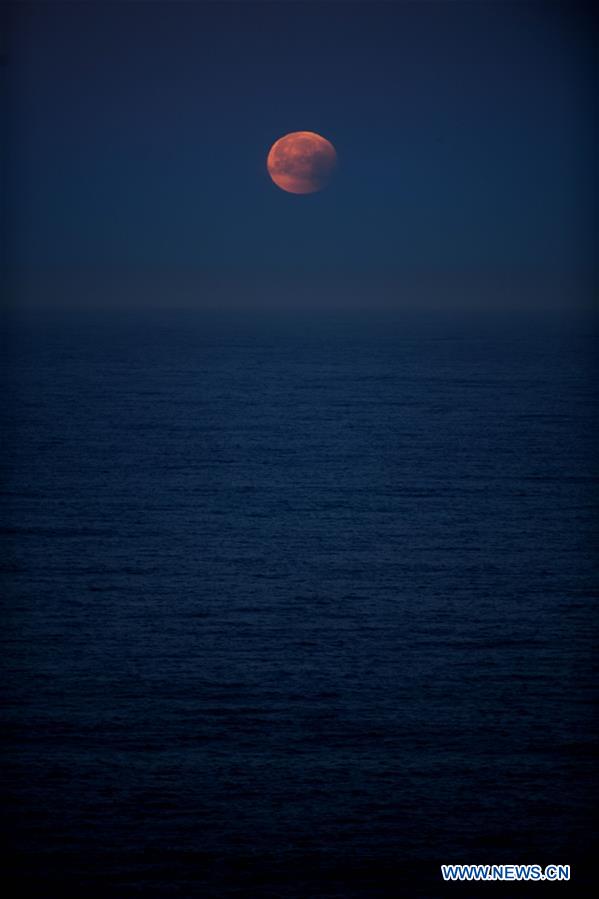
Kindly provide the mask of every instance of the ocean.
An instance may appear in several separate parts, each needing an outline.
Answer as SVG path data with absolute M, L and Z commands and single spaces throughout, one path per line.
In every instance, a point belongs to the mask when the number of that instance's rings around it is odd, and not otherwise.
M 596 522 L 598 473 L 594 463 L 596 382 L 590 337 L 574 328 L 504 329 L 340 323 L 315 317 L 278 326 L 173 311 L 166 313 L 24 317 L 12 323 L 5 353 L 2 547 L 4 708 L 5 879 L 12 875 L 24 894 L 40 897 L 356 897 L 566 893 L 591 881 L 593 786 L 593 597 L 597 592 Z M 551 889 L 541 884 L 443 885 L 441 863 L 570 863 L 573 881 Z

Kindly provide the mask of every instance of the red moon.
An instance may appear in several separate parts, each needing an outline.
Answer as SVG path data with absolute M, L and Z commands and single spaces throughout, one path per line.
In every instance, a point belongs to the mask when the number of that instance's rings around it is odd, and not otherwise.
M 267 158 L 267 167 L 270 177 L 277 186 L 286 191 L 296 194 L 306 194 L 318 191 L 326 186 L 336 166 L 337 154 L 332 144 L 322 136 L 310 131 L 299 131 L 290 133 L 280 138 L 272 145 Z

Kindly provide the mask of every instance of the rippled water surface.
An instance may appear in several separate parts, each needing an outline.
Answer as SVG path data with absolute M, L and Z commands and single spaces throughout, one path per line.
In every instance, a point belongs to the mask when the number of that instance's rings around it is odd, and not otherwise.
M 188 315 L 144 321 L 31 322 L 15 328 L 8 355 L 2 556 L 4 593 L 9 597 L 4 635 L 6 757 L 2 771 L 8 800 L 8 845 L 19 883 L 34 896 L 343 897 L 442 895 L 440 862 L 570 863 L 580 878 L 591 841 L 591 675 L 593 563 L 592 371 L 588 341 L 570 334 L 481 334 L 377 329 L 215 327 Z M 479 896 L 480 886 L 449 889 Z

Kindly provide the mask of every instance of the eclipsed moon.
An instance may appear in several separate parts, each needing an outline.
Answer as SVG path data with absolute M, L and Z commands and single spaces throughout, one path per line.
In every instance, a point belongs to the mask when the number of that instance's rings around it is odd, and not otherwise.
M 272 145 L 267 158 L 267 167 L 270 177 L 277 186 L 286 191 L 296 194 L 306 194 L 318 191 L 326 186 L 337 164 L 337 155 L 334 147 L 328 140 L 316 133 L 308 131 L 300 131 L 290 133 L 280 138 Z

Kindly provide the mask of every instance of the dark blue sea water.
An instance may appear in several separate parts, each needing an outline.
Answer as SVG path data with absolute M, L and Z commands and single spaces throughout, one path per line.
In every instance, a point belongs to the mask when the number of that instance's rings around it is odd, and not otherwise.
M 593 365 L 589 338 L 569 330 L 467 328 L 337 325 L 330 321 L 280 326 L 212 321 L 187 313 L 135 317 L 33 319 L 13 325 L 6 354 L 2 556 L 6 617 L 3 633 L 5 756 L 3 766 L 10 868 L 34 897 L 324 897 L 529 895 L 525 884 L 442 887 L 441 862 L 568 863 L 579 885 L 591 850 L 593 589 L 597 584 L 592 545 L 597 483 L 593 460 Z M 535 895 L 566 894 L 568 886 L 532 884 Z

